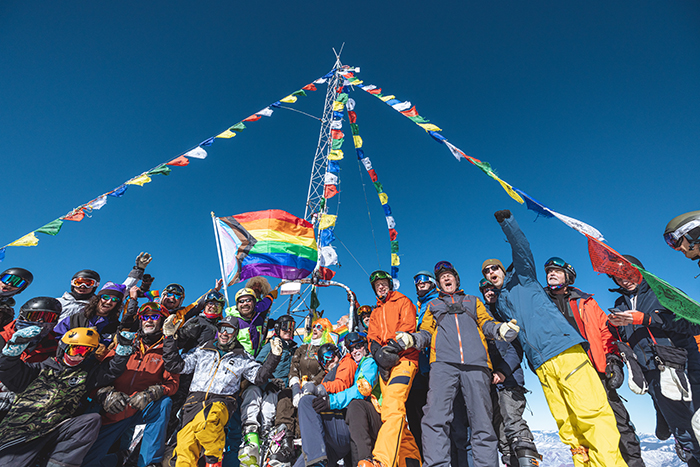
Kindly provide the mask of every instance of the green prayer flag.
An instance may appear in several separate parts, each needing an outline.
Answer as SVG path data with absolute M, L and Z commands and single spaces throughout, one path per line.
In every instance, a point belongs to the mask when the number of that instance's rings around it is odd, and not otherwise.
M 165 164 L 162 165 L 148 172 L 147 171 L 147 175 L 157 175 L 155 174 L 169 175 L 171 172 L 171 168 L 169 167 Z
M 58 234 L 63 224 L 63 219 L 57 219 L 52 221 L 40 228 L 34 232 L 42 233 L 54 236 Z
M 426 119 L 419 115 L 411 117 L 407 117 L 414 122 L 417 123 L 429 123 L 429 120 Z
M 307 95 L 304 90 L 299 90 L 292 93 L 292 96 L 307 96 Z
M 351 130 L 353 135 L 359 135 L 359 128 L 357 124 L 356 123 L 352 123 L 350 124 Z
M 635 265 L 654 293 L 659 301 L 663 306 L 677 315 L 695 324 L 700 324 L 700 304 L 691 298 L 682 291 L 671 285 L 662 279 L 643 269 Z
M 341 148 L 344 141 L 344 138 L 340 138 L 342 139 L 336 139 L 332 140 L 331 150 L 336 150 Z
M 392 241 L 391 242 L 391 253 L 398 253 L 399 251 L 399 247 L 398 240 L 394 240 Z
M 373 183 L 377 191 L 377 193 L 383 193 L 383 185 L 381 184 L 382 183 L 378 181 Z
M 240 122 L 236 124 L 229 128 L 230 131 L 238 132 L 242 131 L 247 128 L 243 122 Z
M 320 305 L 320 302 L 317 296 L 316 289 L 316 287 L 314 286 L 311 293 L 310 298 L 310 303 L 309 307 L 313 310 L 317 310 Z
M 343 104 L 347 103 L 349 97 L 347 93 L 340 93 L 336 99 L 336 102 L 342 102 Z

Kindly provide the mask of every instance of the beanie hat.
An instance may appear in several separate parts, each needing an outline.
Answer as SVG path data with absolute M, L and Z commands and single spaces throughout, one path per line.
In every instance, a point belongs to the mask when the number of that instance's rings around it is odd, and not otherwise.
M 499 267 L 505 272 L 505 269 L 501 261 L 497 259 L 486 259 L 482 264 L 481 271 L 483 275 L 483 273 L 484 269 L 488 266 L 495 265 Z
M 98 293 L 98 295 L 104 294 L 117 297 L 121 300 L 123 300 L 126 290 L 126 286 L 123 284 L 117 284 L 108 281 L 102 288 Z

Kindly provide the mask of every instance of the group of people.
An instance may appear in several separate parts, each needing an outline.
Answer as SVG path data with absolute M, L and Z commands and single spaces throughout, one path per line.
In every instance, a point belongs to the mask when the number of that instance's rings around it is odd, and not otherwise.
M 318 317 L 301 331 L 290 314 L 271 320 L 269 311 L 278 294 L 263 277 L 250 278 L 227 309 L 220 282 L 188 306 L 183 285 L 171 282 L 159 292 L 151 291 L 152 277 L 144 273 L 152 257 L 142 252 L 124 282 L 101 283 L 100 275 L 91 269 L 77 272 L 63 297 L 35 297 L 23 303 L 15 320 L 15 297 L 31 285 L 33 274 L 22 268 L 7 269 L 0 277 L 0 466 L 171 466 L 322 467 L 343 462 L 354 467 L 499 466 L 526 466 L 539 465 L 541 457 L 523 414 L 527 402 L 522 357 L 537 375 L 562 441 L 570 447 L 575 466 L 644 466 L 638 437 L 618 391 L 628 370 L 628 386 L 637 394 L 650 393 L 657 413 L 657 438 L 675 437 L 678 452 L 689 465 L 700 465 L 700 415 L 694 417 L 700 398 L 700 328 L 663 307 L 647 284 L 612 276 L 618 296 L 609 314 L 604 312 L 593 297 L 575 287 L 576 270 L 557 256 L 544 262 L 545 287 L 537 279 L 538 268 L 525 235 L 509 211 L 494 214 L 513 252 L 510 266 L 495 258 L 482 262 L 478 296 L 464 293 L 456 267 L 446 260 L 414 276 L 416 301 L 395 290 L 389 273 L 377 270 L 369 276 L 377 305 L 360 305 L 352 295 L 358 326 L 339 340 L 329 319 Z M 668 245 L 692 259 L 700 259 L 700 210 L 673 218 L 663 235 Z M 642 268 L 639 259 L 625 255 L 626 260 Z

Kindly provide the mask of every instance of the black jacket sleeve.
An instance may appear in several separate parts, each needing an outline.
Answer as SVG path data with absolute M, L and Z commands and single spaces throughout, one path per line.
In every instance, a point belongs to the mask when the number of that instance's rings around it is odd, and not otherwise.
M 270 353 L 263 364 L 261 366 L 256 375 L 255 381 L 252 383 L 257 386 L 262 386 L 266 384 L 272 376 L 277 366 L 281 360 L 281 356 L 275 355 Z
M 20 356 L 10 357 L 5 355 L 0 352 L 0 381 L 11 391 L 17 393 L 23 392 L 39 374 L 41 370 L 41 363 L 27 363 L 21 360 Z
M 163 357 L 165 370 L 173 374 L 181 374 L 185 367 L 185 362 L 181 356 L 176 341 L 171 337 L 164 337 Z
M 115 380 L 125 371 L 127 363 L 131 356 L 122 356 L 114 354 L 116 355 L 112 358 L 105 360 L 95 368 L 90 377 L 88 384 L 87 384 L 89 392 L 93 389 L 112 385 Z

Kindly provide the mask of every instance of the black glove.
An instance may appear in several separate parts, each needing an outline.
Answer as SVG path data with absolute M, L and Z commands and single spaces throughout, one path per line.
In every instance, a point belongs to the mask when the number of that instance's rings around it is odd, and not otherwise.
M 501 210 L 496 212 L 495 211 L 494 215 L 496 219 L 499 223 L 501 223 L 506 219 L 510 218 L 512 213 L 508 210 Z
M 399 356 L 398 354 L 400 350 L 395 347 L 390 345 L 387 345 L 382 347 L 378 350 L 374 356 L 375 362 L 377 363 L 378 367 L 389 370 L 397 364 L 399 360 Z
M 273 391 L 275 392 L 280 391 L 286 388 L 286 385 L 285 385 L 283 380 L 276 378 L 272 378 L 269 382 L 266 387 L 265 390 L 269 392 Z
M 330 411 L 330 402 L 328 396 L 318 396 L 313 399 L 312 405 L 314 409 L 317 413 L 327 412 Z
M 621 387 L 624 381 L 623 363 L 620 357 L 615 354 L 606 354 L 606 383 L 609 389 L 615 390 Z
M 198 320 L 195 319 L 191 322 L 184 325 L 178 332 L 179 337 L 182 339 L 188 339 L 197 340 L 201 334 L 201 329 L 202 327 Z

